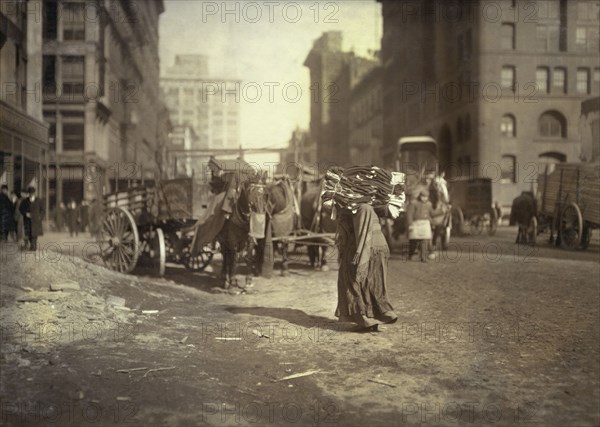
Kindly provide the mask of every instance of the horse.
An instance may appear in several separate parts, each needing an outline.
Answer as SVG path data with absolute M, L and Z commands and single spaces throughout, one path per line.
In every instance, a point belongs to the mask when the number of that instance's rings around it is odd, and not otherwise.
M 281 273 L 284 277 L 289 274 L 289 268 L 287 244 L 283 242 L 273 241 L 272 238 L 285 237 L 291 235 L 296 225 L 297 208 L 293 188 L 287 177 L 269 184 L 254 185 L 249 188 L 248 201 L 251 213 L 254 217 L 264 216 L 265 220 L 257 221 L 265 230 L 252 230 L 252 234 L 265 237 L 254 238 L 251 244 L 255 254 L 250 260 L 255 275 L 261 274 L 269 277 L 273 266 L 273 253 L 279 251 L 282 257 L 281 268 Z
M 314 233 L 335 233 L 337 230 L 337 222 L 331 219 L 330 215 L 322 209 L 321 192 L 322 179 L 317 185 L 307 189 L 302 196 L 300 205 L 301 217 L 304 228 Z M 327 258 L 328 245 L 320 245 L 329 242 L 322 238 L 316 238 L 304 241 L 308 243 L 308 254 L 311 267 L 324 271 L 328 271 Z M 313 243 L 317 245 L 311 245 Z
M 514 199 L 511 207 L 510 220 L 509 224 L 512 226 L 517 225 L 518 229 L 516 241 L 515 244 L 526 244 L 535 245 L 536 241 L 536 238 L 534 230 L 532 226 L 532 219 L 536 217 L 537 213 L 536 201 L 532 193 L 525 191 L 520 195 Z
M 429 189 L 430 199 L 434 212 L 432 215 L 432 222 L 433 232 L 432 243 L 435 248 L 438 238 L 441 238 L 442 249 L 446 250 L 448 247 L 448 240 L 449 236 L 448 229 L 451 219 L 451 210 L 449 194 L 447 183 L 443 175 L 438 175 L 433 178 L 430 184 Z
M 227 173 L 220 177 L 214 177 L 211 186 L 219 192 L 224 191 L 223 199 L 213 216 L 196 230 L 192 254 L 205 244 L 210 242 L 214 239 L 219 242 L 222 259 L 221 279 L 225 289 L 238 285 L 236 275 L 238 254 L 246 247 L 248 242 L 249 222 L 251 207 L 249 200 L 249 194 L 261 178 L 257 175 L 249 175 L 242 178 L 236 173 Z

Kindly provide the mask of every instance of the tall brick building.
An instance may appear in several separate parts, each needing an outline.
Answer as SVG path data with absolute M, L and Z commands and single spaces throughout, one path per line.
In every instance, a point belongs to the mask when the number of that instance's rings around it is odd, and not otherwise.
M 382 56 L 383 76 L 384 158 L 393 161 L 398 139 L 403 136 L 429 134 L 438 140 L 442 165 L 450 175 L 488 176 L 493 179 L 494 199 L 508 205 L 515 195 L 534 186 L 537 174 L 548 163 L 580 160 L 581 150 L 579 124 L 582 101 L 599 94 L 600 86 L 600 67 L 598 35 L 600 2 L 596 0 L 502 1 L 480 0 L 449 2 L 434 0 L 379 0 L 382 4 L 383 21 Z
M 120 0 L 88 2 L 81 1 L 45 0 L 43 4 L 43 75 L 42 82 L 44 119 L 50 124 L 49 139 L 55 155 L 51 162 L 51 197 L 55 202 L 96 198 L 104 192 L 122 188 L 133 180 L 153 180 L 163 164 L 160 158 L 168 131 L 168 118 L 159 95 L 158 19 L 165 9 L 162 0 L 135 2 Z
M 350 161 L 350 122 L 351 92 L 354 86 L 359 83 L 363 76 L 377 65 L 377 61 L 356 56 L 353 52 L 342 52 L 342 33 L 338 31 L 324 32 L 320 38 L 316 40 L 304 63 L 310 71 L 310 92 L 311 96 L 310 117 L 310 136 L 317 148 L 317 160 L 322 171 L 329 164 L 347 165 Z

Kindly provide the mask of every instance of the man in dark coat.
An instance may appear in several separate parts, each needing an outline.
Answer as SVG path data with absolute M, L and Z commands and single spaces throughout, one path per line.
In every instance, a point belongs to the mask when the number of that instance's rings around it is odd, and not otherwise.
M 37 251 L 37 238 L 43 234 L 43 230 L 42 223 L 45 213 L 43 202 L 35 195 L 35 188 L 29 187 L 28 191 L 29 197 L 23 200 L 20 206 L 20 211 L 24 219 L 25 237 L 29 244 L 29 250 L 33 251 Z
M 55 216 L 55 222 L 56 228 L 58 232 L 62 232 L 64 229 L 65 218 L 66 212 L 66 207 L 64 203 L 60 201 L 60 204 L 56 207 Z
M 9 232 L 12 228 L 12 225 L 14 213 L 14 206 L 8 195 L 8 187 L 2 184 L 0 192 L 0 241 L 7 241 L 8 236 Z
M 78 236 L 79 229 L 81 220 L 80 219 L 80 209 L 76 202 L 72 198 L 67 207 L 67 215 L 66 213 L 67 221 L 67 225 L 71 238 L 73 235 Z
M 85 199 L 81 202 L 80 209 L 80 230 L 81 232 L 85 232 L 88 228 L 89 224 L 89 203 Z

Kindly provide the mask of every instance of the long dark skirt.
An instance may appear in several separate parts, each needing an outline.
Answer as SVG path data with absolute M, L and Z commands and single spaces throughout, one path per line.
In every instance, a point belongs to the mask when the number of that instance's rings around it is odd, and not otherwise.
M 368 273 L 363 280 L 357 280 L 357 266 L 352 263 L 354 252 L 346 249 L 341 255 L 338 279 L 338 304 L 335 315 L 342 321 L 355 322 L 359 323 L 362 317 L 372 318 L 382 321 L 388 320 L 381 316 L 394 310 L 387 297 L 387 265 L 389 252 L 382 250 L 372 250 L 369 262 Z

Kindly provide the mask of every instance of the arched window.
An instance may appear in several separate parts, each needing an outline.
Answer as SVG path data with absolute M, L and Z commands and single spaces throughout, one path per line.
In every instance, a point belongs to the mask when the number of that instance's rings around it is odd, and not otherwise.
M 500 130 L 503 137 L 510 138 L 516 138 L 516 123 L 515 118 L 512 114 L 507 114 L 502 117 L 501 122 Z
M 542 114 L 539 119 L 538 123 L 539 129 L 539 135 L 543 137 L 562 138 L 566 138 L 567 134 L 567 127 L 566 120 L 562 114 L 556 111 L 549 111 Z
M 515 173 L 516 169 L 516 157 L 512 155 L 502 155 L 501 172 L 501 182 L 506 183 L 516 183 L 516 177 Z

